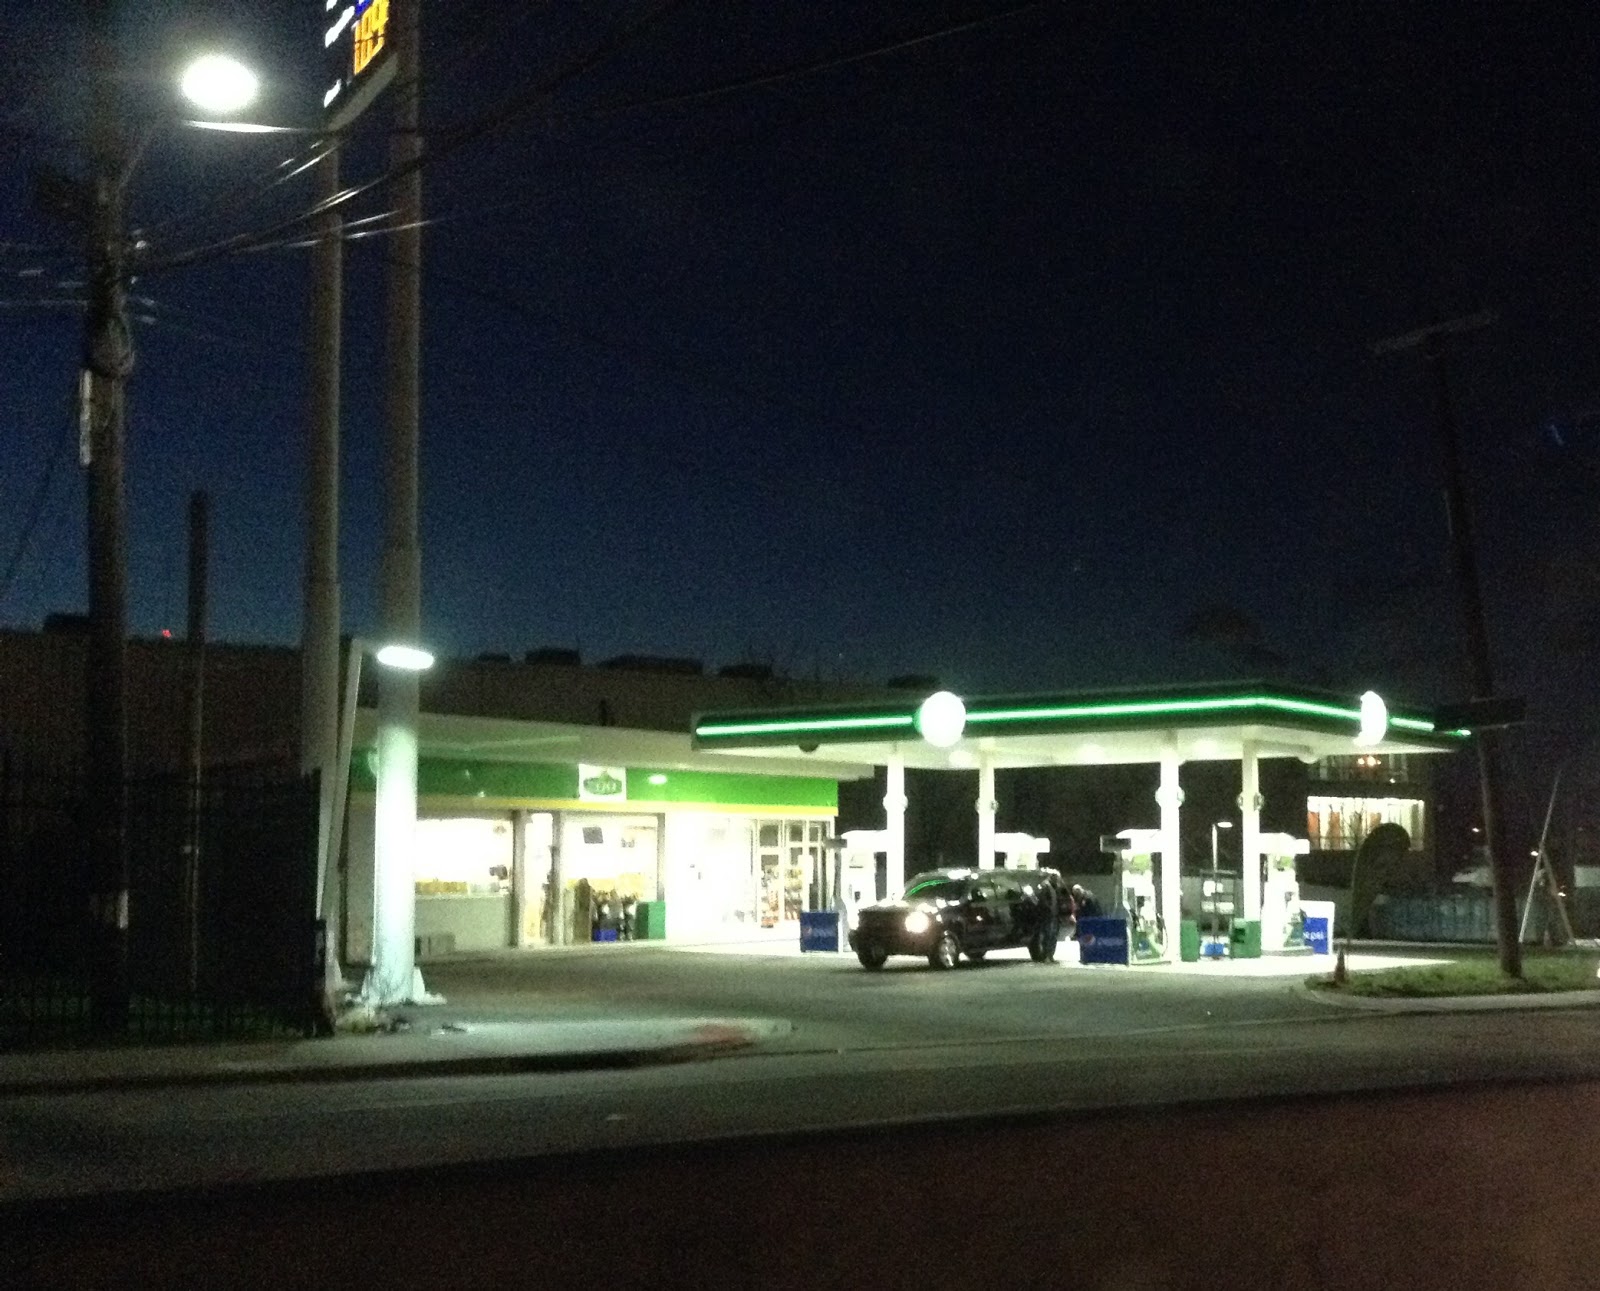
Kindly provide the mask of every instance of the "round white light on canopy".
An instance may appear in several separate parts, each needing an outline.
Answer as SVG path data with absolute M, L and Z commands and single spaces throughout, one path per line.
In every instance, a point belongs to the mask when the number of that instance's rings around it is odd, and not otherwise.
M 1388 733 L 1389 717 L 1386 703 L 1376 692 L 1368 690 L 1360 698 L 1360 729 L 1353 741 L 1359 746 L 1379 745 Z
M 939 691 L 927 697 L 918 708 L 914 718 L 916 728 L 924 740 L 937 748 L 950 748 L 961 740 L 966 725 L 966 710 L 964 702 L 956 695 L 947 691 Z

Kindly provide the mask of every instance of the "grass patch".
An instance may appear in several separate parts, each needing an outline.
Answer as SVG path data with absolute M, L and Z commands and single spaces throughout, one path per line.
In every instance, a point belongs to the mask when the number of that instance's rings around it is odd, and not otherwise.
M 1600 957 L 1592 952 L 1523 953 L 1523 979 L 1504 977 L 1493 955 L 1471 955 L 1440 964 L 1351 971 L 1344 986 L 1335 985 L 1329 975 L 1308 979 L 1308 986 L 1358 997 L 1434 998 L 1460 996 L 1535 994 L 1600 989 L 1600 979 L 1596 975 Z

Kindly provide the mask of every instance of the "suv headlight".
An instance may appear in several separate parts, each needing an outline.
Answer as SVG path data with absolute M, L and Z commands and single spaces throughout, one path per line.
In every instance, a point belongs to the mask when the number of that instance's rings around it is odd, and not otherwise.
M 931 924 L 930 916 L 925 912 L 920 910 L 912 912 L 906 916 L 904 923 L 905 930 L 914 935 L 920 934 L 927 931 Z

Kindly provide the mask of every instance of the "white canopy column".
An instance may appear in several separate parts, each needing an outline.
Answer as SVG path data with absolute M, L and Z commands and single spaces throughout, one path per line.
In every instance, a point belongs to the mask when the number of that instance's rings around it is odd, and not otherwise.
M 1181 792 L 1179 778 L 1181 762 L 1175 738 L 1169 737 L 1161 755 L 1159 787 L 1157 797 L 1160 813 L 1160 850 L 1161 856 L 1158 897 L 1158 913 L 1164 925 L 1166 954 L 1169 959 L 1176 961 L 1180 950 L 1181 894 L 1180 869 L 1180 826 Z
M 1241 862 L 1242 910 L 1244 920 L 1260 920 L 1262 908 L 1262 882 L 1260 809 L 1262 801 L 1259 789 L 1259 759 L 1256 745 L 1253 741 L 1245 740 L 1241 751 L 1242 785 L 1239 805 L 1241 813 Z
M 886 792 L 883 801 L 885 812 L 886 857 L 885 896 L 896 896 L 903 891 L 905 883 L 905 818 L 908 802 L 905 790 L 905 758 L 897 750 L 886 763 Z
M 979 784 L 978 797 L 975 804 L 977 813 L 977 855 L 979 868 L 993 868 L 996 864 L 996 849 L 995 828 L 997 806 L 995 786 L 995 770 L 992 755 L 984 753 L 979 756 Z

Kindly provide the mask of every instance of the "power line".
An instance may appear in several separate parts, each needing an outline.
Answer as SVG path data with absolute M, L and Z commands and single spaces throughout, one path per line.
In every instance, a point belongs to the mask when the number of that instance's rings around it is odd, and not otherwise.
M 0 603 L 4 602 L 29 547 L 42 514 L 59 464 L 67 456 L 75 437 L 75 411 L 69 418 L 67 430 L 48 451 L 39 481 L 36 486 L 17 541 L 0 581 Z
M 536 107 L 573 79 L 605 62 L 643 30 L 683 5 L 684 0 L 670 0 L 549 78 L 487 113 L 439 133 L 438 142 L 420 157 L 339 194 L 336 204 L 342 204 L 440 159 Z M 547 115 L 549 120 L 588 115 L 604 115 L 705 100 L 809 76 L 959 35 L 1044 8 L 1061 0 L 1034 0 L 1013 8 L 882 45 L 813 62 L 791 66 L 697 90 L 614 105 L 586 113 Z M 195 264 L 250 247 L 253 242 L 271 240 L 323 213 L 317 207 L 254 233 L 242 234 L 153 261 L 144 268 L 148 273 Z
M 615 29 L 594 46 L 530 88 L 482 115 L 441 133 L 439 142 L 420 156 L 342 192 L 333 205 L 342 205 L 368 192 L 414 173 L 425 165 L 445 157 L 546 101 L 563 86 L 606 63 L 645 31 L 688 4 L 691 0 L 664 0 L 635 21 Z M 326 207 L 316 207 L 253 233 L 245 233 L 147 262 L 142 271 L 151 273 L 201 263 L 249 247 L 252 243 L 275 238 L 322 215 Z
M 622 102 L 590 110 L 582 115 L 610 115 L 697 102 L 799 79 L 949 38 L 1004 21 L 1059 3 L 1061 0 L 1031 0 L 1025 4 L 936 31 L 924 33 L 871 49 L 849 53 L 809 64 L 786 67 L 696 90 L 629 102 Z

